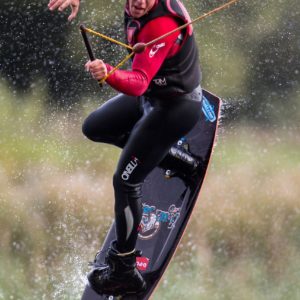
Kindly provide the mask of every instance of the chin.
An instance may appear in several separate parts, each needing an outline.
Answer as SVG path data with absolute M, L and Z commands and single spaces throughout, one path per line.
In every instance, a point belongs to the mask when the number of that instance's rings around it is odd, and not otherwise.
M 131 13 L 132 17 L 137 18 L 143 17 L 142 16 L 146 13 L 142 12 L 139 12 L 135 13 L 133 12 Z

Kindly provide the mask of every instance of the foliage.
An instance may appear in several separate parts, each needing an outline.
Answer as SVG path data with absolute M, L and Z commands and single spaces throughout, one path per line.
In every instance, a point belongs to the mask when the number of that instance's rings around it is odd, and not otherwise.
M 92 109 L 93 103 L 86 104 L 79 109 L 84 113 L 63 113 L 59 110 L 50 112 L 41 100 L 45 91 L 43 84 L 37 85 L 31 93 L 21 99 L 9 91 L 2 82 L 0 89 L 0 123 L 1 127 L 0 146 L 0 299 L 41 300 L 79 299 L 84 286 L 88 260 L 91 261 L 112 221 L 113 199 L 111 176 L 119 150 L 84 140 L 80 132 L 80 127 L 86 111 Z M 299 169 L 300 155 L 298 150 L 300 145 L 299 135 L 290 130 L 259 130 L 252 127 L 228 127 L 226 131 L 220 134 L 219 140 L 204 188 L 190 224 L 172 264 L 153 299 L 246 299 L 298 299 L 300 291 L 298 283 L 300 259 L 300 242 Z
M 200 49 L 203 72 L 203 86 L 222 96 L 225 100 L 224 120 L 239 121 L 238 125 L 226 125 L 226 131 L 221 134 L 207 180 L 191 223 L 172 264 L 156 294 L 155 299 L 291 299 L 298 299 L 300 295 L 298 282 L 300 261 L 299 152 L 299 34 L 299 13 L 296 0 L 277 1 L 273 0 L 261 1 L 242 1 L 229 9 L 194 26 Z M 93 258 L 112 220 L 113 202 L 111 176 L 119 151 L 112 147 L 92 143 L 84 139 L 81 133 L 81 125 L 85 115 L 114 93 L 106 86 L 99 94 L 98 87 L 82 70 L 87 56 L 77 29 L 82 20 L 89 26 L 122 40 L 122 19 L 123 1 L 82 1 L 79 19 L 70 25 L 66 21 L 67 12 L 61 15 L 47 11 L 47 1 L 4 1 L 0 3 L 1 34 L 0 39 L 0 57 L 1 75 L 8 83 L 0 82 L 0 236 L 0 299 L 46 299 L 79 299 L 84 285 L 87 262 Z M 119 48 L 92 38 L 97 55 L 115 64 L 124 53 Z M 216 7 L 219 3 L 207 1 L 185 1 L 193 18 Z

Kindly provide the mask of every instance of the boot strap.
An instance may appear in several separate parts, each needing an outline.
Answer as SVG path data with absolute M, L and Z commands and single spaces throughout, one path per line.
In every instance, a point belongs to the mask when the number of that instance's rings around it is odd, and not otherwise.
M 135 253 L 136 250 L 135 249 L 129 252 L 123 253 L 118 253 L 117 256 L 124 257 Z

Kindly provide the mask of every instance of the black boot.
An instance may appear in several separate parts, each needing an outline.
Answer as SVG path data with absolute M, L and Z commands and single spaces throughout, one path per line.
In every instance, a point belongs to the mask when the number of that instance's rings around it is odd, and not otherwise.
M 160 164 L 159 166 L 165 170 L 165 177 L 170 178 L 176 176 L 186 177 L 193 176 L 197 170 L 198 166 L 200 165 L 200 161 L 193 157 L 189 150 L 189 146 L 185 140 L 186 139 L 180 139 L 176 145 L 172 146 L 168 153 L 168 154 Z
M 134 293 L 138 293 L 146 289 L 146 284 L 143 278 L 139 272 L 136 267 L 136 257 L 139 256 L 138 251 L 134 251 L 128 254 L 122 254 L 116 250 L 115 243 L 112 243 L 107 253 L 105 261 L 106 265 L 99 267 L 94 268 L 88 275 L 88 280 L 91 286 L 97 293 L 101 295 L 103 294 L 117 296 Z

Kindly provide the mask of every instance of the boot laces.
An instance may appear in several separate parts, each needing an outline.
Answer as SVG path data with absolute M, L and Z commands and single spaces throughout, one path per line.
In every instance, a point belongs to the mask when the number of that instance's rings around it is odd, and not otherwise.
M 98 251 L 95 256 L 94 260 L 89 262 L 88 265 L 88 266 L 96 268 L 105 268 L 107 267 L 107 263 L 106 262 L 104 263 L 100 263 L 98 257 L 99 259 L 100 255 L 104 253 L 104 251 L 102 249 Z M 142 251 L 140 250 L 135 250 L 134 255 L 137 257 L 141 257 L 142 255 Z
M 104 253 L 104 251 L 102 249 L 98 251 L 95 256 L 94 261 L 91 261 L 87 264 L 91 267 L 98 268 L 102 268 L 103 266 L 103 268 L 107 267 L 107 265 L 103 263 L 100 263 L 98 257 L 99 259 L 100 255 Z

